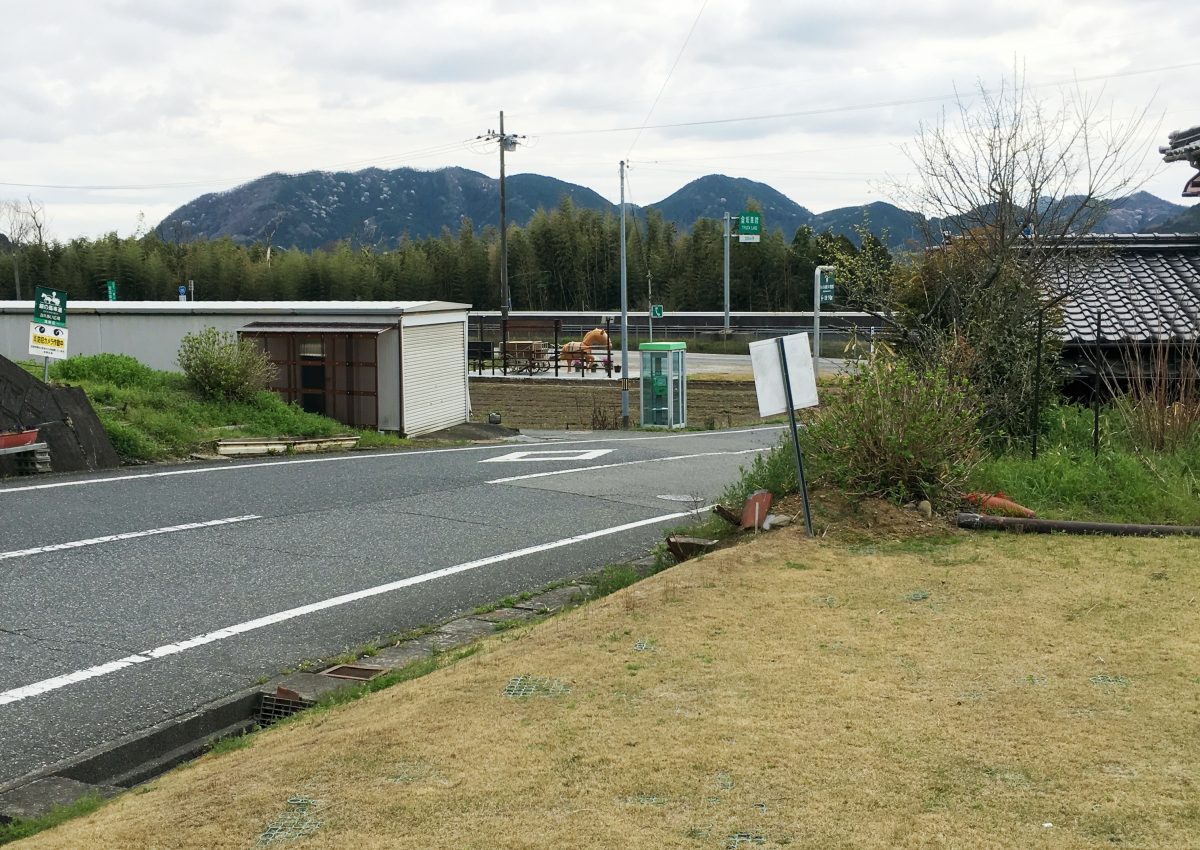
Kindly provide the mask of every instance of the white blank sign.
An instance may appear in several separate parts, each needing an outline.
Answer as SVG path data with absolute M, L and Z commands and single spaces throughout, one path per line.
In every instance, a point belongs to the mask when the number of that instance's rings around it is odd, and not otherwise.
M 782 370 L 776 338 L 752 342 L 749 346 L 760 416 L 767 417 L 787 412 L 787 403 Z M 807 332 L 782 337 L 790 381 L 793 401 L 797 409 L 816 406 L 818 402 L 816 382 Z

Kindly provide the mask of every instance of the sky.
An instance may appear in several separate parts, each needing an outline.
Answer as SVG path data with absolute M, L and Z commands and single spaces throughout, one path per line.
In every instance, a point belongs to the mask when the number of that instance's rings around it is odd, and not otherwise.
M 1169 131 L 1200 124 L 1200 58 L 1193 47 L 1200 28 L 1200 4 L 1166 0 L 963 0 L 798 2 L 660 0 L 654 3 L 367 0 L 53 0 L 19 4 L 8 1 L 0 31 L 0 199 L 28 199 L 44 205 L 50 235 L 61 240 L 151 229 L 172 210 L 203 193 L 227 190 L 270 172 L 460 166 L 499 176 L 497 145 L 476 140 L 505 117 L 505 131 L 525 136 L 507 158 L 507 173 L 536 172 L 589 187 L 616 202 L 619 160 L 629 161 L 627 200 L 651 204 L 704 174 L 719 173 L 765 182 L 814 211 L 895 198 L 891 187 L 913 173 L 904 150 L 918 132 L 979 87 L 994 88 L 1019 70 L 1034 95 L 1056 101 L 1070 85 L 1119 124 L 1145 112 L 1135 143 L 1140 187 L 1176 203 L 1191 171 L 1183 164 L 1164 165 L 1156 152 Z

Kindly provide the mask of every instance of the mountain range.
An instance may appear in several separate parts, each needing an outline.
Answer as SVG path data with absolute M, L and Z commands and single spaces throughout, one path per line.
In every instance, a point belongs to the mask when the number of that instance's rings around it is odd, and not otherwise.
M 445 227 L 455 234 L 467 219 L 477 228 L 499 225 L 499 180 L 465 168 L 450 167 L 432 171 L 403 168 L 388 170 L 373 168 L 352 172 L 273 173 L 227 191 L 202 195 L 173 211 L 157 228 L 163 238 L 182 241 L 228 237 L 239 244 L 261 243 L 311 250 L 344 241 L 383 248 L 393 247 L 405 236 L 416 238 L 440 234 Z M 802 225 L 856 239 L 853 229 L 867 216 L 873 233 L 886 233 L 890 248 L 919 244 L 920 216 L 884 201 L 815 213 L 764 183 L 714 173 L 694 180 L 662 200 L 648 205 L 684 232 L 700 217 L 720 219 L 727 210 L 736 216 L 752 199 L 762 211 L 764 231 L 780 228 L 788 241 Z M 576 207 L 605 212 L 616 211 L 618 207 L 591 189 L 543 175 L 517 173 L 506 178 L 506 211 L 509 222 L 525 225 L 538 209 L 553 210 L 567 196 Z M 1103 232 L 1194 231 L 1200 229 L 1200 208 L 1174 204 L 1143 191 L 1117 201 L 1096 230 Z M 626 208 L 638 215 L 641 209 L 630 205 Z

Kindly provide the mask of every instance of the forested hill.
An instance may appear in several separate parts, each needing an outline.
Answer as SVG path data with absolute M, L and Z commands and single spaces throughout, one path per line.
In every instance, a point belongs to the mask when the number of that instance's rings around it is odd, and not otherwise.
M 178 242 L 228 237 L 240 245 L 267 244 L 311 250 L 346 241 L 383 250 L 395 248 L 405 236 L 416 239 L 439 235 L 445 228 L 455 235 L 468 220 L 478 235 L 485 228 L 498 226 L 498 180 L 461 167 L 429 171 L 402 168 L 393 170 L 369 169 L 357 172 L 311 172 L 295 175 L 271 174 L 226 192 L 205 194 L 172 212 L 156 229 L 162 238 Z M 780 230 L 789 241 L 802 225 L 858 240 L 853 227 L 862 225 L 864 209 L 869 213 L 872 232 L 889 231 L 888 244 L 895 249 L 909 245 L 916 232 L 913 215 L 888 203 L 842 208 L 817 215 L 763 182 L 714 174 L 694 180 L 662 200 L 645 206 L 658 212 L 666 223 L 685 233 L 701 218 L 720 219 L 727 210 L 734 215 L 751 206 L 761 211 L 766 231 Z M 568 199 L 575 208 L 616 213 L 618 207 L 587 187 L 536 174 L 515 174 L 506 178 L 507 212 L 510 223 L 525 226 L 539 209 L 552 211 Z M 645 222 L 645 209 L 630 203 L 631 227 Z
M 293 175 L 274 173 L 225 192 L 205 194 L 172 212 L 158 227 L 161 237 L 183 242 L 228 237 L 243 246 L 258 243 L 312 250 L 345 241 L 384 249 L 395 248 L 404 235 L 414 238 L 439 235 L 444 227 L 457 234 L 465 220 L 478 229 L 499 224 L 499 181 L 464 167 L 425 171 L 408 168 L 384 170 L 374 168 L 356 172 L 311 172 Z M 507 212 L 513 223 L 525 224 L 539 208 L 553 209 L 567 196 L 577 207 L 612 211 L 613 205 L 589 188 L 538 175 L 517 173 L 506 180 Z
M 498 225 L 499 181 L 469 169 L 453 167 L 433 171 L 368 169 L 356 172 L 311 172 L 293 175 L 271 174 L 226 192 L 206 194 L 175 210 L 156 228 L 160 238 L 178 243 L 227 238 L 240 245 L 271 245 L 308 251 L 343 243 L 385 250 L 397 248 L 405 237 L 418 240 L 448 231 L 456 236 L 468 222 L 477 236 Z M 752 206 L 762 212 L 765 232 L 781 231 L 787 241 L 805 224 L 817 233 L 829 232 L 858 241 L 855 229 L 868 220 L 871 231 L 894 250 L 920 246 L 921 216 L 884 202 L 836 209 L 816 214 L 764 183 L 714 173 L 692 181 L 669 196 L 642 209 L 630 204 L 634 226 L 645 225 L 647 208 L 655 210 L 663 222 L 686 234 L 701 219 L 719 220 L 727 210 L 733 215 Z M 591 189 L 543 175 L 517 174 L 507 177 L 507 211 L 510 223 L 525 227 L 539 210 L 554 211 L 568 200 L 574 209 L 616 214 L 616 206 Z M 1117 202 L 1097 229 L 1101 232 L 1132 232 L 1171 228 L 1176 221 L 1186 225 L 1188 208 L 1141 192 Z

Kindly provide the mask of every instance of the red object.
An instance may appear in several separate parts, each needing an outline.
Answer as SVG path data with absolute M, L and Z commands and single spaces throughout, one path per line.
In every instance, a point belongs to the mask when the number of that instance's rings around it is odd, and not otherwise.
M 1002 491 L 996 494 L 970 493 L 965 496 L 965 501 L 978 507 L 980 513 L 992 515 L 1031 518 L 1036 516 L 1034 511 L 1012 501 Z
M 37 441 L 38 429 L 34 428 L 18 432 L 10 432 L 0 433 L 0 449 L 15 448 L 30 445 Z
M 759 490 L 750 494 L 745 503 L 741 518 L 741 528 L 747 529 L 761 528 L 763 522 L 766 518 L 773 499 L 772 493 L 767 490 Z

